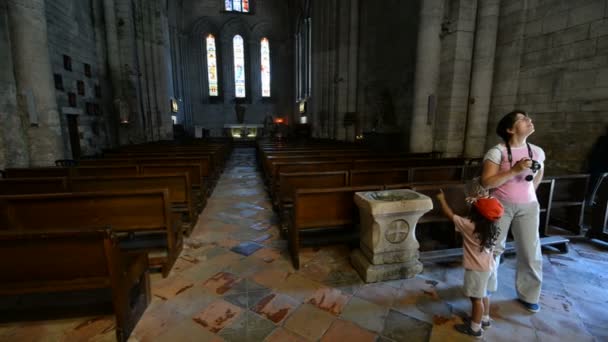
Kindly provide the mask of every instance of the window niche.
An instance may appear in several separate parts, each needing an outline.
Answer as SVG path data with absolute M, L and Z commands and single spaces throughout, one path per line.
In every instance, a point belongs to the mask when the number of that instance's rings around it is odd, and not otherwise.
M 56 90 L 64 91 L 64 88 L 62 75 L 58 74 L 54 74 L 54 85 Z
M 63 55 L 63 61 L 64 69 L 68 71 L 72 71 L 72 59 L 71 57 L 67 55 Z
M 84 96 L 85 94 L 85 86 L 84 82 L 85 81 L 79 80 L 77 82 L 77 89 L 78 95 Z
M 92 72 L 91 65 L 86 63 L 84 63 L 84 72 L 85 76 L 89 78 L 92 77 Z
M 70 107 L 75 107 L 77 106 L 76 95 L 75 93 L 71 92 L 69 92 L 68 95 L 68 103 Z
M 245 51 L 244 42 L 243 37 L 237 34 L 233 38 L 233 54 L 234 76 L 234 84 L 235 98 L 238 100 L 243 100 L 247 98 L 246 73 L 247 73 L 245 59 Z
M 226 12 L 234 12 L 247 14 L 251 14 L 252 12 L 251 4 L 252 0 L 222 0 L 223 4 L 223 11 Z

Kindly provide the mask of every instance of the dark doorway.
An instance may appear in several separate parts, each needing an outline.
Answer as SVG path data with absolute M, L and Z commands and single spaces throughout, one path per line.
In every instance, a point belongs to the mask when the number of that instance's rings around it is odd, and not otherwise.
M 69 134 L 70 142 L 72 153 L 72 157 L 74 160 L 78 160 L 81 154 L 80 143 L 80 138 L 78 128 L 78 115 L 67 115 L 68 130 Z

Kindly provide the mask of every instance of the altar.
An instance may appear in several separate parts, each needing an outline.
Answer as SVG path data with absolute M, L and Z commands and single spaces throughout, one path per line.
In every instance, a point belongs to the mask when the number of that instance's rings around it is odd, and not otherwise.
M 251 140 L 261 135 L 264 126 L 261 124 L 225 124 L 224 127 L 225 135 L 229 136 L 235 139 Z

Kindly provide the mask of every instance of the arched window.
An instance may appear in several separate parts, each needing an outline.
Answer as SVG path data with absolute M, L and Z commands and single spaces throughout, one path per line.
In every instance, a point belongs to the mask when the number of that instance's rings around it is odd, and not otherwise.
M 210 33 L 206 38 L 206 48 L 207 68 L 208 78 L 209 92 L 209 96 L 219 96 L 218 82 L 217 58 L 217 52 L 215 42 L 215 37 Z
M 236 12 L 249 13 L 250 11 L 250 1 L 248 0 L 224 0 L 225 5 L 224 8 L 227 11 L 232 11 Z
M 244 47 L 243 38 L 239 35 L 235 35 L 233 39 L 234 68 L 235 92 L 235 98 L 246 98 L 245 73 L 245 66 Z
M 261 79 L 262 97 L 271 97 L 270 82 L 271 78 L 270 59 L 270 52 L 269 43 L 268 39 L 265 37 L 261 39 L 260 49 L 261 53 Z

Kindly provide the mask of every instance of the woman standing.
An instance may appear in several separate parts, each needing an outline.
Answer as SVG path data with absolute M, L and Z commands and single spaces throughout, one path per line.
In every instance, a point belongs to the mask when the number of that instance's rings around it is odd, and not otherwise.
M 544 170 L 543 163 L 545 159 L 545 152 L 539 147 L 528 143 L 527 138 L 535 131 L 532 121 L 524 111 L 516 110 L 507 114 L 499 121 L 496 132 L 501 137 L 503 142 L 491 148 L 486 154 L 484 158 L 481 182 L 486 189 L 490 189 L 493 196 L 500 200 L 504 208 L 504 214 L 497 224 L 500 229 L 500 234 L 496 243 L 495 255 L 497 262 L 505 248 L 506 238 L 510 228 L 516 244 L 517 255 L 516 288 L 519 300 L 526 309 L 532 312 L 536 312 L 540 310 L 539 300 L 542 282 L 542 258 L 539 234 L 539 206 L 535 191 L 543 176 Z

